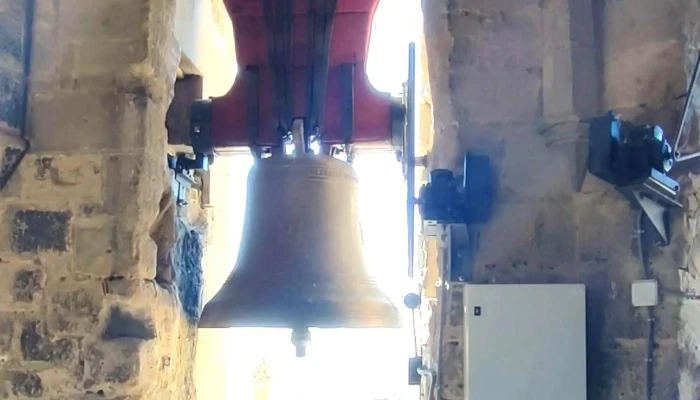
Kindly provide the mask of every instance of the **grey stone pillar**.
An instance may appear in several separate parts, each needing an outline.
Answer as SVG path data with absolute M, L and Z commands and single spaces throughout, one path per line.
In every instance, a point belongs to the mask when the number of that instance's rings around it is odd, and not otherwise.
M 111 398 L 150 399 L 193 399 L 192 371 L 194 359 L 195 331 L 181 307 L 173 287 L 155 282 L 161 246 L 173 245 L 175 224 L 169 177 L 165 162 L 167 142 L 165 123 L 180 55 L 173 33 L 175 0 L 70 0 L 37 1 L 33 29 L 31 88 L 26 134 L 33 146 L 0 197 L 0 398 L 82 399 Z M 18 0 L 0 2 L 0 33 L 9 35 L 22 18 L 10 20 L 8 12 L 19 13 Z M 11 71 L 1 65 L 0 80 Z M 6 46 L 1 51 L 16 51 Z

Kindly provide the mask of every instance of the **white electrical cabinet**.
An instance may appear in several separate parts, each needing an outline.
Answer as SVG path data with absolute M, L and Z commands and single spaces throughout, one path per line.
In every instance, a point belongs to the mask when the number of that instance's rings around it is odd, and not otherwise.
M 465 285 L 464 290 L 465 324 L 465 400 L 586 400 L 586 358 L 585 289 L 583 285 Z

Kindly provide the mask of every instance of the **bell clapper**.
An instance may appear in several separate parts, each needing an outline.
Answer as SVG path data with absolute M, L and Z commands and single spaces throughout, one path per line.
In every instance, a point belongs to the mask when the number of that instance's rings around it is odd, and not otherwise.
M 306 357 L 306 347 L 310 344 L 311 338 L 310 331 L 306 328 L 297 329 L 292 330 L 291 342 L 296 348 L 296 357 Z
M 294 146 L 295 151 L 295 155 L 298 156 L 306 152 L 306 148 L 304 127 L 304 123 L 303 119 L 299 118 L 292 121 L 292 128 L 291 132 L 292 142 Z

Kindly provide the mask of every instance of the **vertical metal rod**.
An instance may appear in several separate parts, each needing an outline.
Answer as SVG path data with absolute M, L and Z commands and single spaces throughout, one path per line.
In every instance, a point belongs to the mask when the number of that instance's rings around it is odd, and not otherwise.
M 415 317 L 416 312 L 414 308 L 412 311 L 412 322 L 413 332 L 414 356 L 417 357 L 418 355 L 418 339 L 416 325 L 416 315 Z
M 353 163 L 353 153 L 352 144 L 354 129 L 354 90 L 355 66 L 351 63 L 347 63 L 340 66 L 340 70 L 342 75 L 341 84 L 341 123 L 347 161 Z
M 412 278 L 414 275 L 415 229 L 415 142 L 416 133 L 415 131 L 416 99 L 416 48 L 415 43 L 409 43 L 408 65 L 408 75 L 406 103 L 406 130 L 403 156 L 406 164 L 407 204 L 408 265 L 408 276 Z
M 697 155 L 693 154 L 688 156 L 681 156 L 679 148 L 680 138 L 684 129 L 696 85 L 697 78 L 700 72 L 700 51 L 699 51 L 686 97 L 682 114 L 677 128 L 674 147 L 674 157 L 675 161 L 681 161 L 696 157 Z M 696 154 L 700 155 L 700 153 Z
M 298 157 L 306 152 L 306 148 L 304 130 L 304 119 L 299 118 L 292 121 L 292 140 L 295 150 L 295 156 Z
M 316 18 L 316 23 L 313 42 L 314 46 L 312 50 L 313 58 L 313 75 L 311 83 L 312 91 L 311 112 L 309 116 L 309 129 L 315 131 L 318 129 L 317 134 L 323 135 L 324 122 L 325 116 L 325 103 L 329 70 L 330 45 L 332 29 L 337 5 L 337 0 L 329 0 L 320 4 L 313 2 L 318 7 L 315 11 Z
M 652 400 L 653 395 L 654 377 L 654 359 L 655 321 L 654 306 L 647 307 L 647 339 L 645 378 L 645 400 Z M 650 279 L 651 275 L 646 257 L 645 244 L 644 227 L 643 223 L 646 217 L 644 211 L 640 210 L 638 216 L 636 225 L 638 258 L 640 263 L 642 275 L 643 279 Z

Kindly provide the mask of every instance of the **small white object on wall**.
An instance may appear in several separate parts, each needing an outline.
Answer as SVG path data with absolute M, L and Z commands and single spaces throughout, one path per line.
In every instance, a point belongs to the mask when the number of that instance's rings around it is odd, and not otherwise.
M 632 302 L 635 307 L 649 307 L 658 305 L 659 298 L 658 293 L 658 281 L 653 279 L 651 280 L 640 280 L 632 282 Z

